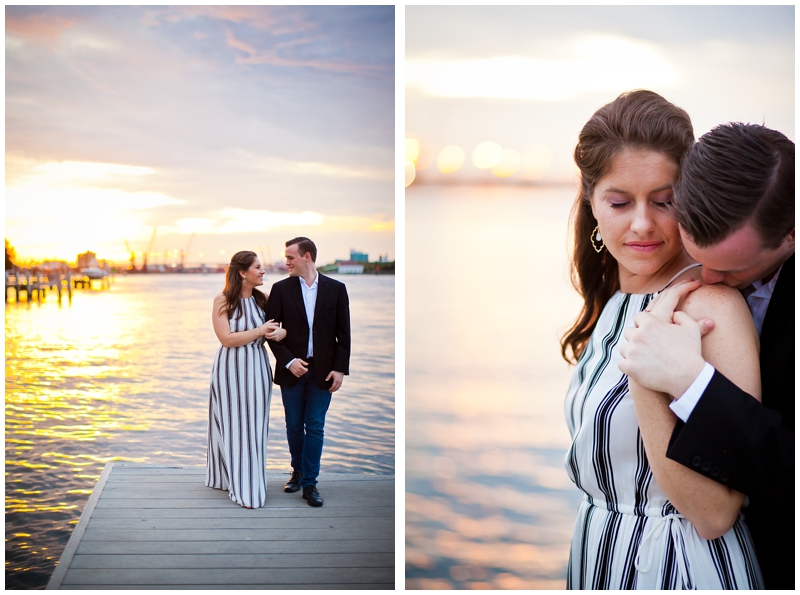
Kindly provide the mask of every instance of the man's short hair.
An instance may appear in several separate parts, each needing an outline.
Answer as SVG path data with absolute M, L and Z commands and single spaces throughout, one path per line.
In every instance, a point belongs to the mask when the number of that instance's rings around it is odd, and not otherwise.
M 776 249 L 794 227 L 794 143 L 781 133 L 761 125 L 736 123 L 730 123 L 716 127 L 701 137 L 684 156 L 673 200 L 676 217 L 682 228 L 700 248 L 717 244 L 749 222 L 758 231 L 765 247 Z
M 313 241 L 305 237 L 297 237 L 285 242 L 285 248 L 295 244 L 296 244 L 299 252 L 301 256 L 304 256 L 307 252 L 311 254 L 311 261 L 316 263 L 317 249 Z

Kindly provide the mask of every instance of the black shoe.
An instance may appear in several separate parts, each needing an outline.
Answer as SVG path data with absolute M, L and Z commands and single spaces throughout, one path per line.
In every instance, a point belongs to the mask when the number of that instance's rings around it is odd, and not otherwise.
M 293 469 L 292 473 L 290 478 L 284 487 L 284 492 L 292 493 L 301 490 L 300 480 L 302 477 L 302 472 Z
M 318 491 L 316 486 L 307 486 L 303 488 L 303 498 L 307 500 L 308 504 L 311 506 L 318 507 L 323 505 L 323 500 Z

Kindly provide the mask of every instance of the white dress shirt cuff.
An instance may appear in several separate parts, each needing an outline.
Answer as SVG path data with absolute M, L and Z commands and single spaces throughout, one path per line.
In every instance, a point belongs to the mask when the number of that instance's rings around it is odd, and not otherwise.
M 710 382 L 715 370 L 712 365 L 706 362 L 703 369 L 695 380 L 679 399 L 673 401 L 669 406 L 675 414 L 678 417 L 686 423 Z
M 286 369 L 290 369 L 289 368 L 294 361 L 296 361 L 297 358 L 293 358 L 285 367 Z

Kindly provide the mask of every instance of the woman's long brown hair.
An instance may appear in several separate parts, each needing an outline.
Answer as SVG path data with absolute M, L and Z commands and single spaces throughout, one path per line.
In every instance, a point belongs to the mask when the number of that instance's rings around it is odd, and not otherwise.
M 597 223 L 592 213 L 590 199 L 597 184 L 611 169 L 613 158 L 625 148 L 639 148 L 663 153 L 679 165 L 683 156 L 694 142 L 692 125 L 687 113 L 652 91 L 637 90 L 622 94 L 615 100 L 596 111 L 580 132 L 574 155 L 575 162 L 580 171 L 581 185 L 571 216 L 574 227 L 574 246 L 571 270 L 572 284 L 585 301 L 578 319 L 561 339 L 562 356 L 567 362 L 575 363 L 583 352 L 604 306 L 619 288 L 619 276 L 618 263 L 606 248 L 598 254 L 592 246 L 590 237 Z
M 244 314 L 240 308 L 243 279 L 239 273 L 241 271 L 246 272 L 257 257 L 257 253 L 250 251 L 240 251 L 233 255 L 230 263 L 226 272 L 225 285 L 222 292 L 226 299 L 226 303 L 221 307 L 219 313 L 226 312 L 229 321 L 234 313 L 238 311 L 237 320 Z M 256 303 L 262 310 L 266 311 L 268 297 L 254 286 L 252 295 L 254 296 Z

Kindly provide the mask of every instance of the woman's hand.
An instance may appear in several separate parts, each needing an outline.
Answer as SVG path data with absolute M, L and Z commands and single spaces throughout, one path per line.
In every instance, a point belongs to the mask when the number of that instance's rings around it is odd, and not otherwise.
M 287 331 L 279 326 L 280 324 L 271 319 L 260 327 L 265 337 L 270 340 L 277 341 L 283 340 L 287 336 Z

